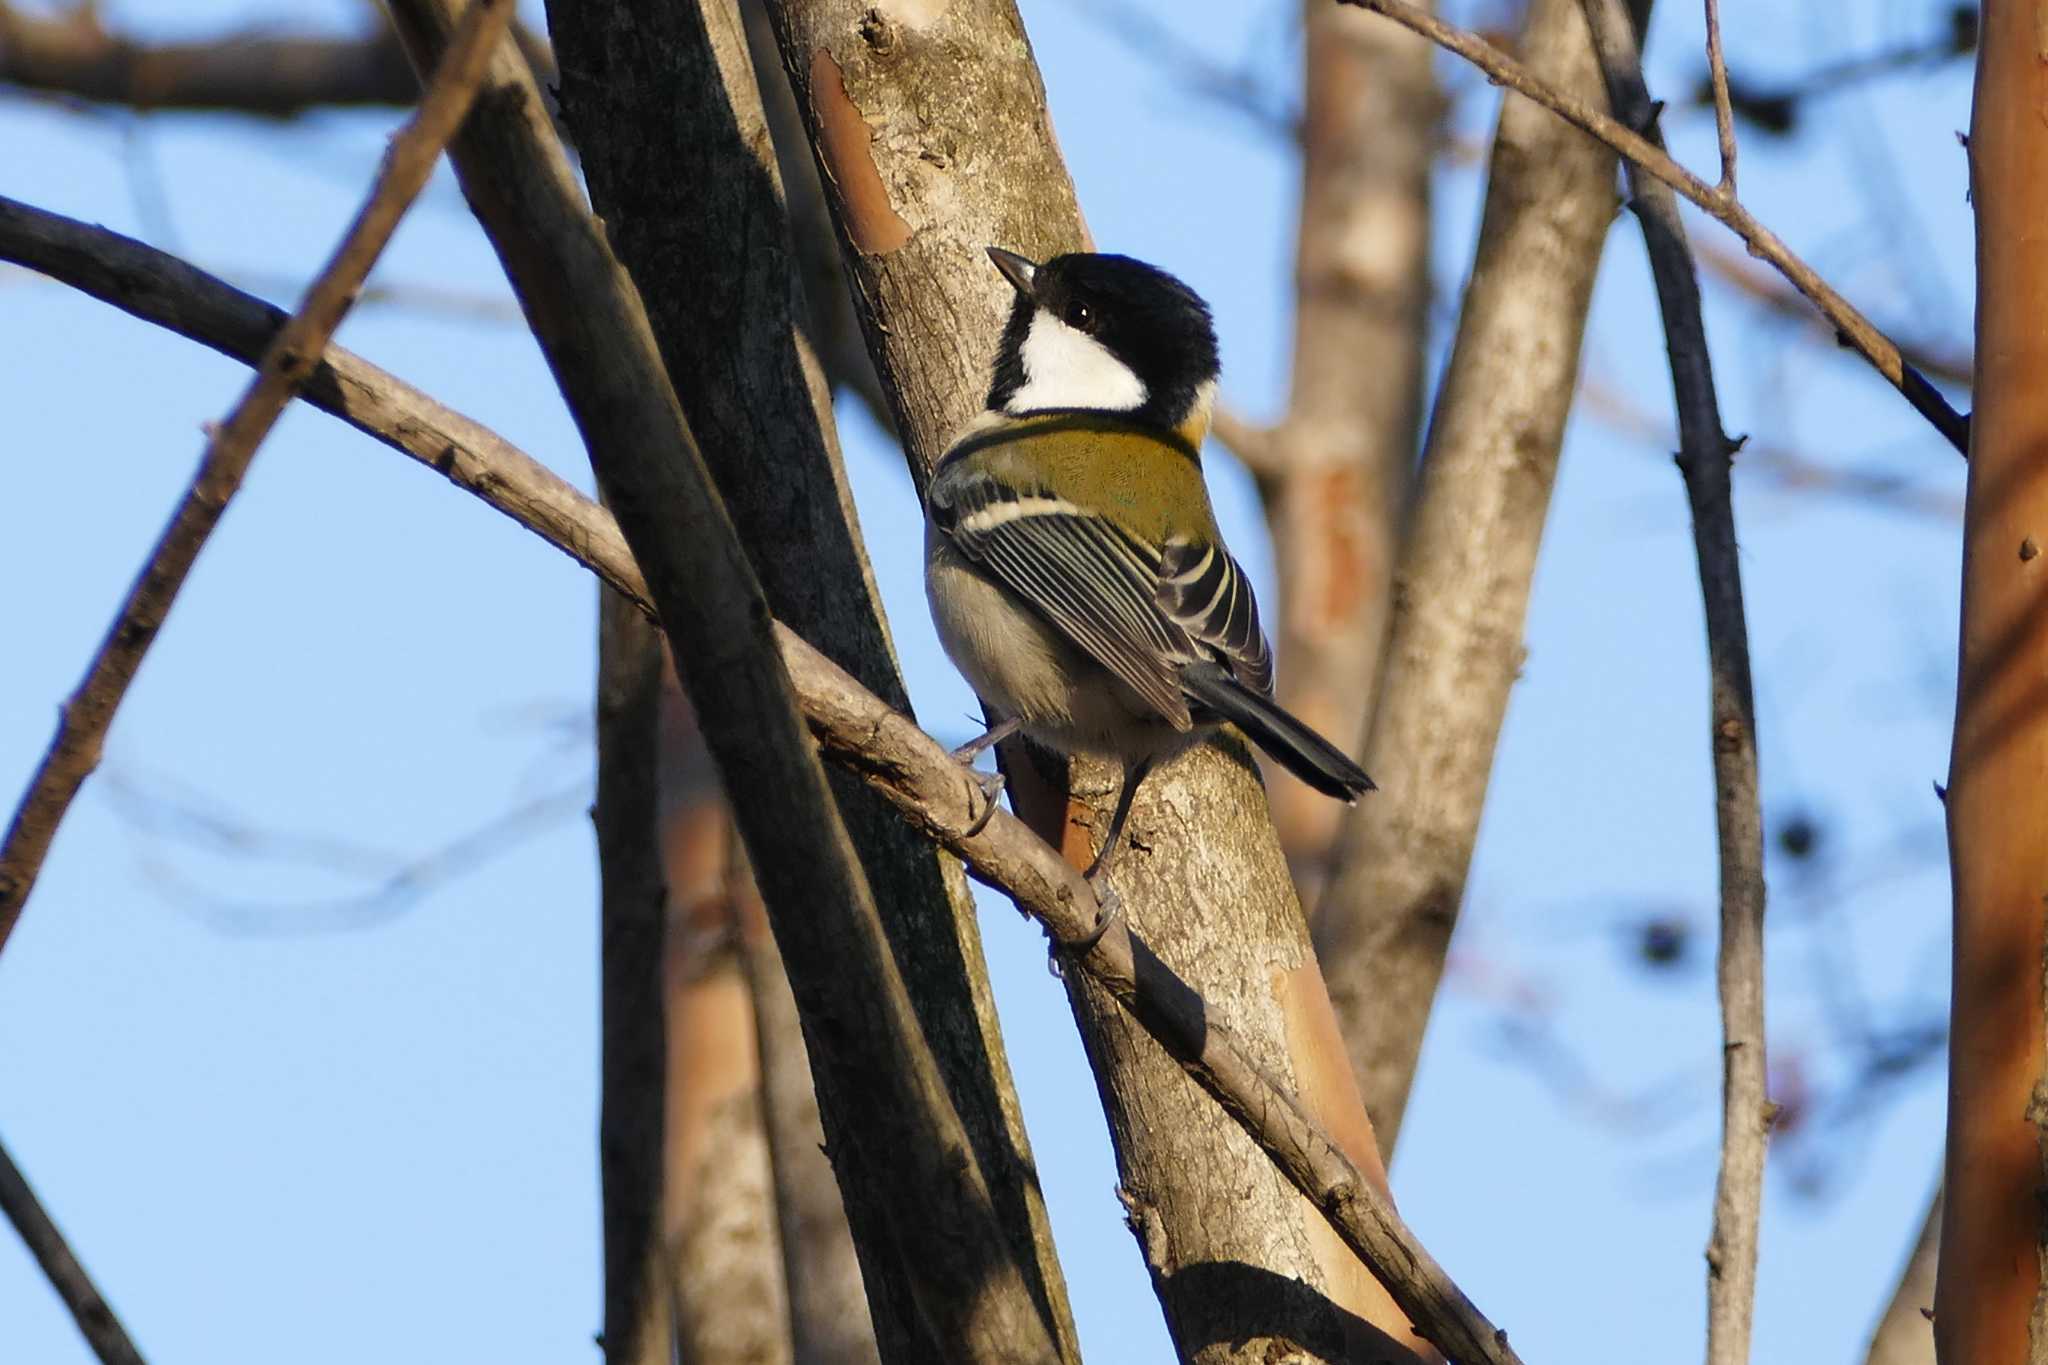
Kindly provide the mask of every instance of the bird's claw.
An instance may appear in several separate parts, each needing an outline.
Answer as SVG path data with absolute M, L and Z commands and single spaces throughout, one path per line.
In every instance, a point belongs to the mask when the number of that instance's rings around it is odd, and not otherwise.
M 997 808 L 997 801 L 1006 785 L 1006 776 L 1000 772 L 984 772 L 970 767 L 965 770 L 971 786 L 980 792 L 982 799 L 982 809 L 961 837 L 972 838 L 978 835 L 986 828 Z
M 1098 944 L 1108 931 L 1123 915 L 1124 907 L 1121 899 L 1108 884 L 1091 883 L 1098 900 L 1098 913 L 1095 925 L 1082 937 L 1066 942 L 1062 946 L 1066 951 L 1076 956 L 1086 954 Z

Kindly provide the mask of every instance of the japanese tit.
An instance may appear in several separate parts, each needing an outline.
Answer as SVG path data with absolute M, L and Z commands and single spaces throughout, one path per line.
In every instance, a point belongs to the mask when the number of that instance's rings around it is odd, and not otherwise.
M 1057 752 L 1107 757 L 1123 765 L 1123 783 L 1109 833 L 1088 874 L 1092 879 L 1110 864 L 1138 787 L 1151 769 L 1229 721 L 1299 780 L 1348 803 L 1375 785 L 1357 763 L 1273 702 L 1273 661 L 1248 580 L 1221 542 L 1199 462 L 1220 374 L 1217 345 L 1207 304 L 1178 278 L 1121 255 L 1069 253 L 1040 264 L 994 247 L 987 254 L 1017 292 L 999 347 L 985 409 L 939 460 L 927 491 L 926 578 L 930 606 L 942 645 L 993 714 L 990 733 L 959 751 L 963 760 L 1016 729 Z

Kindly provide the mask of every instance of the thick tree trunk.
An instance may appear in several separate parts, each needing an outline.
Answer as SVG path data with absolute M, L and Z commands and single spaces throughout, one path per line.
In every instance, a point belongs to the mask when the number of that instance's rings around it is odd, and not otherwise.
M 1585 320 L 1604 242 L 1617 207 L 1614 155 L 1532 102 L 1507 93 L 1494 146 L 1481 232 L 1450 363 L 1438 396 L 1394 606 L 1380 698 L 1364 761 L 1385 792 L 1360 804 L 1340 835 L 1336 873 L 1317 914 L 1316 941 L 1367 1107 L 1386 1151 L 1396 1140 L 1461 900 L 1502 720 L 1523 656 L 1522 632 L 1530 584 L 1578 371 Z M 1520 50 L 1528 67 L 1585 99 L 1604 103 L 1604 89 L 1577 0 L 1532 0 Z
M 1019 18 L 1009 0 L 971 0 L 945 7 L 852 0 L 780 0 L 775 9 L 779 39 L 827 184 L 864 328 L 920 490 L 952 435 L 979 410 L 1009 293 L 982 253 L 992 243 L 1042 258 L 1086 243 Z M 1072 990 L 1117 1144 L 1128 1207 L 1185 1356 L 1197 1360 L 1339 1359 L 1366 1340 L 1389 1344 L 1394 1359 L 1416 1343 L 1405 1320 L 1309 1204 L 1278 1178 L 1267 1160 L 1104 995 L 1077 983 Z M 1132 819 L 1133 842 L 1115 877 L 1132 922 L 1189 982 L 1269 1050 L 1265 1059 L 1363 1168 L 1383 1180 L 1251 759 L 1240 746 L 1211 745 L 1149 779 Z M 1071 804 L 1018 749 L 1004 756 L 1021 808 L 1074 859 L 1086 860 L 1116 787 L 1111 773 L 1076 772 Z
M 2048 727 L 2048 424 L 2048 249 L 2048 178 L 2041 173 L 2048 144 L 2048 4 L 1990 0 L 1985 5 L 1970 148 L 1972 197 L 1977 219 L 1977 346 L 1965 522 L 1958 700 L 1947 803 L 1954 909 L 1948 1136 L 1935 1334 L 1943 1365 L 2001 1365 L 2048 1360 L 2048 1239 L 2043 1223 L 2048 1194 L 2048 1091 L 2044 979 L 2048 907 Z

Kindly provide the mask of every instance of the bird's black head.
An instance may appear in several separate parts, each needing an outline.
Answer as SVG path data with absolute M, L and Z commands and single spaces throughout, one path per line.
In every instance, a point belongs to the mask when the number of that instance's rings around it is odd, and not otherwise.
M 1025 257 L 991 247 L 988 254 L 1018 293 L 1002 337 L 987 407 L 1012 413 L 1072 409 L 1116 411 L 1137 420 L 1177 429 L 1199 414 L 1204 426 L 1219 370 L 1217 345 L 1209 308 L 1197 294 L 1174 276 L 1128 256 L 1082 253 L 1060 255 L 1036 267 Z

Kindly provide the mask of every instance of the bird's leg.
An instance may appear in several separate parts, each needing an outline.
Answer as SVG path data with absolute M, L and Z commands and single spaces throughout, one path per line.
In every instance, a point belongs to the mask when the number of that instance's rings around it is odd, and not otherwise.
M 1021 726 L 1021 719 L 1014 717 L 1008 717 L 988 728 L 981 736 L 952 750 L 950 754 L 953 760 L 965 766 L 971 766 L 982 752 L 1017 733 Z
M 1146 758 L 1126 766 L 1123 781 L 1106 840 L 1102 848 L 1083 876 L 1092 883 L 1107 871 L 1121 843 L 1121 837 L 1139 787 L 1152 767 L 1152 759 Z
M 1017 717 L 1009 717 L 992 726 L 981 736 L 951 751 L 950 756 L 966 770 L 973 785 L 982 793 L 983 810 L 964 834 L 966 838 L 977 835 L 986 827 L 996 808 L 996 802 L 1006 783 L 1004 775 L 1000 772 L 984 773 L 974 768 L 975 761 L 982 752 L 1016 733 L 1022 724 Z

